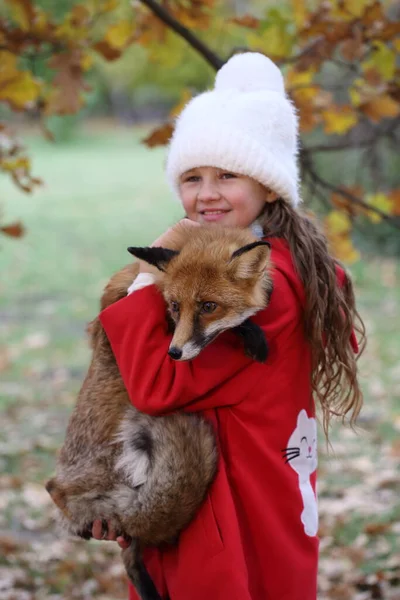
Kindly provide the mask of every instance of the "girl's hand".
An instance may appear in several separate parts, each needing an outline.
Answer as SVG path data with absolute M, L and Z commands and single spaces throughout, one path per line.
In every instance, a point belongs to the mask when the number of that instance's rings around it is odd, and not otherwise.
M 177 224 L 170 228 L 152 243 L 150 247 L 164 247 L 168 248 L 168 244 L 173 237 L 174 237 L 174 233 L 176 229 L 182 227 L 182 226 L 186 227 L 196 227 L 200 224 L 187 218 L 185 218 L 180 220 Z
M 175 233 L 176 229 L 183 226 L 186 227 L 198 227 L 199 223 L 196 222 L 185 218 L 180 220 L 177 224 L 170 228 L 155 240 L 151 245 L 151 247 L 161 247 L 168 248 L 171 241 L 175 237 Z M 154 273 L 154 268 L 144 261 L 140 260 L 139 262 L 140 266 L 139 273 Z
M 92 537 L 98 540 L 117 541 L 118 545 L 123 549 L 129 548 L 130 544 L 130 539 L 126 536 L 121 535 L 117 536 L 116 532 L 113 530 L 111 522 L 107 522 L 100 520 L 94 520 L 92 527 Z

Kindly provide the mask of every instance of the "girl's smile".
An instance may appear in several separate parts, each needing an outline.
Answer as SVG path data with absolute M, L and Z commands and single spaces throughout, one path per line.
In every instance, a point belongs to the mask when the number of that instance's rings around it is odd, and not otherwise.
M 255 221 L 262 211 L 266 202 L 276 199 L 276 195 L 271 193 L 263 186 L 252 178 L 213 167 L 198 167 L 185 172 L 180 178 L 180 197 L 185 211 L 188 218 L 201 224 L 216 222 L 223 225 L 233 227 L 248 227 Z
M 217 222 L 221 221 L 230 210 L 219 210 L 211 209 L 209 210 L 201 211 L 201 216 L 202 214 L 203 221 L 210 222 Z

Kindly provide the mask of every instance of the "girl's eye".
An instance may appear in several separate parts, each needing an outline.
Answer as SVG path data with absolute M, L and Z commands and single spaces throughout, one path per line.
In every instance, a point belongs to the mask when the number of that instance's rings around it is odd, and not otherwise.
M 202 312 L 209 313 L 211 313 L 215 311 L 217 307 L 217 304 L 213 302 L 204 302 L 202 306 Z
M 234 174 L 229 172 L 225 172 L 221 174 L 221 178 L 226 179 L 236 178 L 237 176 Z
M 184 178 L 183 182 L 185 183 L 188 182 L 196 182 L 200 180 L 200 177 L 196 175 L 194 175 Z
M 173 301 L 172 301 L 170 305 L 171 311 L 174 313 L 178 313 L 179 311 L 179 304 L 177 302 Z

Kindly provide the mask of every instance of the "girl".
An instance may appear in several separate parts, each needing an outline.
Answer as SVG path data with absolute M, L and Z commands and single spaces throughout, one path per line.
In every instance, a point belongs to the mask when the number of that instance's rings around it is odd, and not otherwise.
M 177 410 L 200 411 L 214 423 L 220 449 L 219 472 L 199 513 L 174 546 L 146 550 L 145 563 L 162 597 L 172 600 L 316 600 L 318 522 L 315 489 L 316 467 L 316 431 L 313 395 L 320 403 L 326 432 L 331 414 L 356 418 L 362 402 L 354 353 L 359 350 L 353 328 L 359 332 L 360 342 L 364 344 L 364 328 L 355 307 L 352 284 L 341 267 L 328 253 L 326 240 L 309 218 L 299 211 L 297 156 L 298 130 L 295 110 L 285 94 L 282 73 L 269 59 L 255 52 L 233 56 L 217 74 L 214 90 L 199 95 L 188 104 L 179 117 L 169 148 L 166 173 L 192 225 L 214 222 L 227 226 L 252 227 L 255 234 L 271 242 L 274 288 L 269 306 L 253 318 L 263 328 L 271 349 L 266 364 L 252 362 L 228 333 L 221 335 L 191 362 L 174 362 L 167 354 L 171 336 L 166 332 L 164 303 L 144 262 L 128 296 L 105 310 L 100 316 L 133 404 L 144 413 L 158 415 Z M 169 230 L 152 245 L 168 247 Z M 101 521 L 93 524 L 94 537 L 101 539 Z M 115 534 L 109 530 L 107 539 L 115 539 Z M 138 598 L 131 589 L 131 600 Z

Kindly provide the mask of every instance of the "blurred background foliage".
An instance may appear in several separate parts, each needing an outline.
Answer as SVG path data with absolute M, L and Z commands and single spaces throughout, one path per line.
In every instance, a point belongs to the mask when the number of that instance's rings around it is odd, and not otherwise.
M 348 263 L 358 260 L 360 250 L 396 255 L 400 254 L 400 182 L 399 178 L 400 74 L 398 59 L 400 51 L 399 4 L 390 0 L 288 0 L 284 1 L 206 0 L 93 0 L 83 3 L 71 0 L 4 0 L 0 5 L 0 108 L 1 112 L 0 169 L 10 174 L 21 189 L 31 190 L 41 182 L 31 175 L 30 161 L 6 124 L 15 123 L 15 115 L 39 124 L 47 139 L 62 143 L 72 142 L 77 132 L 89 119 L 110 118 L 127 127 L 145 123 L 161 123 L 144 141 L 150 147 L 167 143 L 173 127 L 173 118 L 191 96 L 212 85 L 215 72 L 232 53 L 249 49 L 266 53 L 284 70 L 288 92 L 298 107 L 302 137 L 300 158 L 306 207 L 322 216 L 333 250 L 338 257 Z M 19 224 L 3 223 L 2 232 L 14 236 L 24 230 Z

